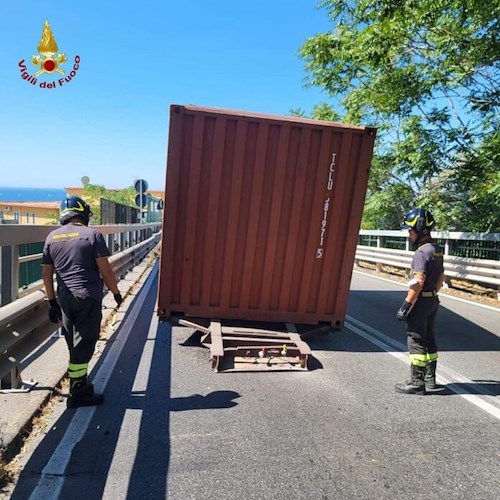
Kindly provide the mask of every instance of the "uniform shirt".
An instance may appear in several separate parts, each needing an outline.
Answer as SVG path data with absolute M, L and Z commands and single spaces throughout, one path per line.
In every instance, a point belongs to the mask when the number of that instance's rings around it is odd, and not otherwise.
M 58 287 L 68 289 L 75 298 L 91 298 L 102 301 L 103 293 L 103 282 L 99 272 L 96 260 L 111 255 L 102 234 L 92 229 L 80 224 L 69 223 L 49 233 L 43 249 L 42 265 L 54 265 Z
M 437 284 L 444 270 L 443 263 L 443 250 L 434 241 L 430 241 L 419 246 L 414 255 L 412 263 L 412 272 L 424 274 L 426 278 L 424 284 L 423 291 L 432 291 L 436 290 Z

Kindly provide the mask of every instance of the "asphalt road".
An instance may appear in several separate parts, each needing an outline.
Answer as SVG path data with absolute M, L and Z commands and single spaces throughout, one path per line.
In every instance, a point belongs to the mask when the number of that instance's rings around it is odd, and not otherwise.
M 94 370 L 96 389 L 105 389 L 106 401 L 102 407 L 65 410 L 65 401 L 55 402 L 46 431 L 33 438 L 19 461 L 23 468 L 15 487 L 5 495 L 14 499 L 222 499 L 444 499 L 500 499 L 500 311 L 442 297 L 437 327 L 440 350 L 438 371 L 445 388 L 435 395 L 409 396 L 395 393 L 392 385 L 405 379 L 409 370 L 405 351 L 404 326 L 393 317 L 404 296 L 404 286 L 354 273 L 346 326 L 342 331 L 309 340 L 315 359 L 310 372 L 250 373 L 212 373 L 207 350 L 199 345 L 199 335 L 190 329 L 158 322 L 154 314 L 157 268 L 130 308 L 128 317 Z

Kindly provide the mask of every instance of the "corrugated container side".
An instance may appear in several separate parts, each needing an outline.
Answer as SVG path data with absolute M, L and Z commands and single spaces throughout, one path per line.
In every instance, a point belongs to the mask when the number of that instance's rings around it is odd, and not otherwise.
M 186 106 L 172 105 L 171 111 L 158 304 L 159 314 L 168 317 L 174 313 L 186 316 L 305 323 L 328 322 L 339 327 L 344 318 L 357 238 L 362 212 L 375 136 L 374 129 L 267 115 Z

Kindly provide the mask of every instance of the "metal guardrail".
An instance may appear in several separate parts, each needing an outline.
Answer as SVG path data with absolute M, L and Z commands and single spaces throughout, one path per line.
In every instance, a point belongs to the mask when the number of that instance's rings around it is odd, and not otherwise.
M 19 391 L 28 391 L 35 381 L 22 382 L 19 363 L 56 330 L 55 325 L 49 322 L 41 283 L 36 283 L 27 291 L 19 291 L 18 270 L 21 263 L 42 258 L 40 254 L 19 257 L 19 244 L 44 241 L 49 232 L 53 230 L 54 226 L 1 226 L 0 235 L 0 253 L 2 305 L 0 309 L 0 390 Z M 119 280 L 130 269 L 141 261 L 154 247 L 160 239 L 160 224 L 97 226 L 94 227 L 106 235 L 108 246 L 115 254 L 109 259 Z M 445 271 L 448 277 L 454 277 L 484 284 L 500 290 L 500 261 L 494 260 L 455 257 L 447 254 L 450 244 L 445 246 Z M 364 261 L 406 269 L 410 269 L 413 252 L 379 247 L 385 237 L 407 239 L 401 231 L 360 231 L 360 237 L 367 235 L 376 236 L 378 246 L 357 245 L 356 262 Z M 445 236 L 463 240 L 465 233 L 438 233 L 432 235 L 442 239 Z M 479 241 L 500 241 L 500 234 L 496 233 L 492 235 L 479 235 Z M 468 238 L 474 240 L 471 235 L 467 234 Z
M 498 290 L 500 296 L 500 261 L 481 259 L 463 258 L 446 255 L 444 257 L 444 268 L 447 278 L 453 277 L 467 281 L 479 283 Z M 410 270 L 414 252 L 403 250 L 398 250 L 358 245 L 356 249 L 355 261 L 358 266 L 360 261 L 375 263 L 380 266 L 389 266 Z
M 57 327 L 49 321 L 45 301 L 45 295 L 39 283 L 30 293 L 9 303 L 0 308 L 0 392 L 27 392 L 37 382 L 32 380 L 24 382 L 21 377 L 21 361 L 32 352 L 53 333 L 57 331 Z M 126 273 L 144 259 L 147 254 L 155 247 L 160 240 L 160 233 L 152 231 L 159 231 L 160 225 L 144 225 L 138 228 L 134 227 L 132 232 L 143 231 L 135 236 L 139 240 L 144 236 L 144 240 L 110 257 L 110 262 L 118 280 L 124 277 Z M 52 227 L 42 231 L 36 231 L 27 239 L 39 238 L 54 229 Z M 99 226 L 98 230 L 114 238 L 116 233 L 112 233 L 112 227 Z M 4 232 L 0 232 L 0 243 L 12 244 L 14 240 L 7 238 Z M 124 226 L 118 226 L 125 231 L 118 231 L 118 234 L 127 232 Z M 107 245 L 111 243 L 110 237 Z
M 433 231 L 432 235 L 439 243 L 443 247 L 444 255 L 466 258 L 486 259 L 495 261 L 500 260 L 500 233 L 474 233 L 442 231 Z M 390 248 L 400 250 L 410 250 L 407 231 L 397 230 L 360 230 L 359 235 L 359 244 L 363 246 L 382 248 Z
M 24 291 L 19 289 L 19 273 L 21 264 L 41 259 L 41 253 L 34 254 L 20 257 L 19 245 L 44 242 L 48 234 L 56 227 L 54 226 L 30 225 L 0 225 L 0 306 L 3 306 L 32 291 L 42 285 L 32 284 Z M 148 238 L 160 230 L 162 224 L 155 223 L 151 224 L 105 225 L 92 227 L 104 234 L 111 254 L 122 251 Z

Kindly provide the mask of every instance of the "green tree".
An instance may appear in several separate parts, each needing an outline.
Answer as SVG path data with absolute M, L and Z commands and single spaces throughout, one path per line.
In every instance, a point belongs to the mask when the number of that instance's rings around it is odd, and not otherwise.
M 59 223 L 59 212 L 47 212 L 46 217 L 48 220 L 49 218 L 49 222 L 46 223 L 46 225 L 58 225 Z
M 374 125 L 379 128 L 362 227 L 393 228 L 405 211 L 413 206 L 423 205 L 432 210 L 441 229 L 479 231 L 500 231 L 499 122 L 500 77 L 499 72 L 500 3 L 496 1 L 472 0 L 328 0 L 321 3 L 333 23 L 332 32 L 317 34 L 305 42 L 299 51 L 305 61 L 310 85 L 321 87 L 330 95 L 332 103 L 322 107 L 322 118 L 329 107 L 345 123 Z
M 129 206 L 135 206 L 134 200 L 137 193 L 136 192 L 133 186 L 127 188 L 122 190 L 107 190 L 103 185 L 87 184 L 84 188 L 83 198 L 90 206 L 93 213 L 92 223 L 97 224 L 101 224 L 101 217 L 100 200 L 103 198 L 121 204 Z

